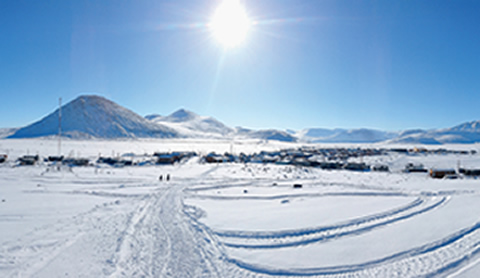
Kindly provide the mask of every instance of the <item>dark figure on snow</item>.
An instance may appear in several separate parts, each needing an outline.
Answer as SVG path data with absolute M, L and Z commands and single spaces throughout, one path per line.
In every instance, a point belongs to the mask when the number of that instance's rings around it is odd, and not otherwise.
M 163 175 L 160 175 L 159 177 L 159 181 L 162 181 L 163 179 Z
M 170 180 L 170 176 L 171 175 L 167 174 L 166 179 L 168 182 Z

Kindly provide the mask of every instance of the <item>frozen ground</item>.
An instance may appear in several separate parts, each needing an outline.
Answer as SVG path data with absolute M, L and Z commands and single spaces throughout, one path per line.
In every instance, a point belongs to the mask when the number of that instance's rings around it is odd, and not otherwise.
M 289 277 L 479 277 L 480 270 L 480 181 L 476 179 L 432 180 L 424 174 L 404 174 L 399 171 L 408 162 L 422 162 L 428 167 L 456 167 L 460 160 L 461 165 L 480 168 L 480 155 L 458 156 L 454 155 L 424 156 L 391 155 L 364 159 L 370 163 L 381 162 L 390 166 L 392 173 L 363 173 L 260 164 L 229 164 L 217 165 L 199 164 L 196 158 L 176 166 L 93 167 L 57 168 L 46 165 L 13 167 L 11 162 L 0 166 L 0 277 Z M 94 158 L 100 153 L 108 155 L 128 153 L 141 154 L 157 151 L 191 150 L 205 153 L 213 151 L 257 152 L 263 150 L 274 150 L 295 145 L 252 141 L 234 142 L 133 140 L 129 141 L 65 141 L 62 148 L 67 153 Z M 56 154 L 56 140 L 0 140 L 0 152 L 7 153 L 11 159 L 27 153 L 43 155 Z M 478 150 L 479 145 L 442 146 L 442 147 Z M 168 182 L 158 180 L 159 175 L 168 173 L 173 178 Z M 303 188 L 293 188 L 293 184 L 302 184 Z

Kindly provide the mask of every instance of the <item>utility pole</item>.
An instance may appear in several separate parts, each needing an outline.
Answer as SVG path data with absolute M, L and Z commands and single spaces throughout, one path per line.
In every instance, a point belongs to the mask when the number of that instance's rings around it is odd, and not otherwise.
M 61 154 L 61 132 L 62 134 L 61 123 L 62 116 L 61 111 L 62 103 L 62 99 L 60 96 L 59 101 L 59 114 L 58 112 L 59 117 L 58 134 L 58 155 L 60 158 Z

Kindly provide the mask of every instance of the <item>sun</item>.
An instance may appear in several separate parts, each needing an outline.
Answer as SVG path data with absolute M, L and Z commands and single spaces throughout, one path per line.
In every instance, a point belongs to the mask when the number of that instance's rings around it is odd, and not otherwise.
M 224 0 L 215 11 L 209 25 L 213 35 L 224 47 L 234 47 L 239 45 L 245 40 L 251 25 L 251 21 L 249 18 L 245 9 L 238 0 Z

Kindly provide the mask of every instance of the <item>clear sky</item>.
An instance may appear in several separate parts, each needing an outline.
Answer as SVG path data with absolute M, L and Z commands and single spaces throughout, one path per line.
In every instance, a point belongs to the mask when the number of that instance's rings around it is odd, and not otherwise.
M 0 1 L 0 92 L 2 107 L 0 127 L 16 127 L 32 123 L 56 109 L 59 96 L 67 103 L 82 94 L 96 94 L 104 96 L 142 115 L 154 113 L 166 115 L 180 108 L 215 117 L 228 125 L 261 128 L 301 129 L 306 127 L 345 128 L 369 127 L 390 130 L 449 127 L 467 121 L 480 119 L 480 1 L 449 0 L 385 1 L 335 0 L 246 0 L 242 2 L 254 23 L 250 28 L 245 41 L 241 45 L 227 49 L 214 39 L 208 25 L 220 0 L 94 1 L 29 1 Z

